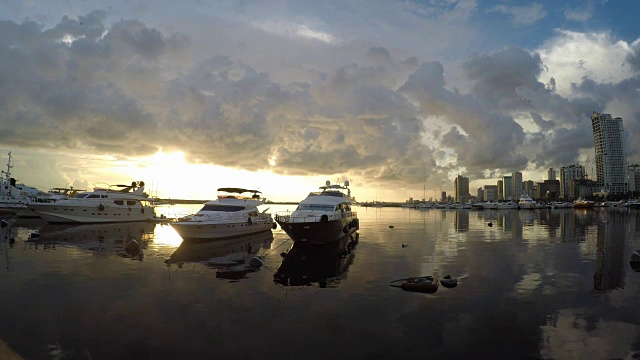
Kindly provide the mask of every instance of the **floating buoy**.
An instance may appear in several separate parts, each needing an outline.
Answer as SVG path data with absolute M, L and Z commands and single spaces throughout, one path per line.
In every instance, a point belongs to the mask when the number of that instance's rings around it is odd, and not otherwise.
M 392 229 L 395 227 L 393 225 L 389 225 L 389 228 Z
M 446 275 L 440 281 L 442 285 L 448 288 L 452 288 L 457 286 L 457 279 L 453 278 L 452 279 L 450 275 Z
M 404 244 L 403 242 L 402 247 L 403 248 L 408 247 L 408 244 Z
M 140 244 L 134 239 L 132 239 L 126 244 L 125 249 L 127 253 L 133 256 L 137 255 L 140 251 Z
M 259 258 L 257 257 L 253 257 L 249 262 L 249 266 L 254 269 L 258 269 L 259 268 L 263 265 L 263 261 Z
M 494 226 L 493 225 L 492 221 L 491 223 L 490 221 L 487 225 L 490 227 Z

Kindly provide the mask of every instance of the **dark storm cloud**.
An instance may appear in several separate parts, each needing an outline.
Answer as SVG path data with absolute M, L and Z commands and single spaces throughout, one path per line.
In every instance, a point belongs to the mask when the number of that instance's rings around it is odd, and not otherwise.
M 638 134 L 637 79 L 614 84 L 600 84 L 587 78 L 572 87 L 576 96 L 568 99 L 555 92 L 555 80 L 546 85 L 537 80 L 544 66 L 539 55 L 514 47 L 472 56 L 461 65 L 462 80 L 470 86 L 465 93 L 449 88 L 441 62 L 421 62 L 407 53 L 395 58 L 385 46 L 363 46 L 345 56 L 345 47 L 295 42 L 296 52 L 316 51 L 331 59 L 335 51 L 344 59 L 328 65 L 304 64 L 304 76 L 290 77 L 263 70 L 260 59 L 243 59 L 216 49 L 198 60 L 176 61 L 193 49 L 188 38 L 179 34 L 167 34 L 134 19 L 105 24 L 105 12 L 94 11 L 75 20 L 65 17 L 48 30 L 33 22 L 0 21 L 0 140 L 8 146 L 85 149 L 115 156 L 148 155 L 159 149 L 184 151 L 192 161 L 252 170 L 268 169 L 278 173 L 306 175 L 348 173 L 374 185 L 431 184 L 449 183 L 448 174 L 464 171 L 474 179 L 526 169 L 531 164 L 542 169 L 574 163 L 583 148 L 593 147 L 588 115 L 614 105 L 630 135 Z M 286 50 L 290 40 L 268 38 Z M 635 145 L 631 146 L 632 153 L 639 153 Z

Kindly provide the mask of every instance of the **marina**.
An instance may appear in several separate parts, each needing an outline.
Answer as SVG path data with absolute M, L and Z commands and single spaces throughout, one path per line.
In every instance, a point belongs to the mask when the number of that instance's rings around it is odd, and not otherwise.
M 7 218 L 1 230 L 0 256 L 2 297 L 3 320 L 0 324 L 0 339 L 15 352 L 28 359 L 69 358 L 73 359 L 216 358 L 229 356 L 245 358 L 264 353 L 318 359 L 335 356 L 336 349 L 342 349 L 338 358 L 477 358 L 479 353 L 484 358 L 631 358 L 639 354 L 640 313 L 640 269 L 637 252 L 640 247 L 640 211 L 630 208 L 500 210 L 369 208 L 355 206 L 361 226 L 353 237 L 315 250 L 304 243 L 294 243 L 280 227 L 265 232 L 222 240 L 183 241 L 169 224 L 148 222 L 100 224 L 48 224 L 41 219 Z M 432 276 L 435 291 L 403 291 L 390 285 L 393 280 Z M 195 213 L 201 205 L 157 206 L 157 214 Z M 273 212 L 294 211 L 296 205 L 270 205 Z M 251 266 L 257 257 L 262 266 Z M 129 247 L 134 239 L 140 247 Z

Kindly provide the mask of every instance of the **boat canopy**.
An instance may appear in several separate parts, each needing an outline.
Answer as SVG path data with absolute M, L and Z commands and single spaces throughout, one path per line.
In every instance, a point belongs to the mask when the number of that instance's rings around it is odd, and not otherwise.
M 220 188 L 216 191 L 223 192 L 236 193 L 240 194 L 246 192 L 257 193 L 261 193 L 261 192 L 257 190 L 253 190 L 240 188 Z

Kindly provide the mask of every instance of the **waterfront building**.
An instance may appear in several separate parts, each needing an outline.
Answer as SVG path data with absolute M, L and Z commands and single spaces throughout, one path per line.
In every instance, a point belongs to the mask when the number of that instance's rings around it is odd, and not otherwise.
M 483 200 L 486 201 L 495 201 L 499 199 L 498 194 L 498 186 L 496 185 L 484 185 L 484 196 Z
M 626 169 L 626 159 L 623 136 L 624 132 L 622 118 L 612 118 L 610 114 L 600 114 L 594 111 L 591 118 L 594 138 L 596 165 L 596 174 L 597 186 L 602 187 L 605 192 L 616 194 L 626 193 L 628 189 Z
M 535 184 L 532 180 L 528 180 L 523 182 L 523 188 L 524 192 L 530 196 L 533 196 L 535 193 L 536 188 Z
M 627 165 L 627 173 L 628 191 L 633 192 L 640 192 L 640 165 L 637 164 Z
M 560 180 L 545 180 L 537 184 L 537 188 L 536 199 L 547 201 L 554 201 L 558 200 L 559 195 L 560 191 Z
M 513 200 L 512 193 L 512 177 L 510 176 L 504 176 L 502 180 L 503 184 L 503 199 L 506 200 Z
M 595 181 L 584 178 L 576 179 L 570 181 L 568 194 L 570 199 L 577 199 L 583 197 L 590 196 L 597 192 L 599 187 Z
M 445 203 L 447 202 L 447 198 L 446 191 L 441 191 L 441 203 Z
M 577 198 L 572 196 L 570 190 L 572 181 L 585 178 L 585 170 L 584 166 L 580 165 L 571 165 L 567 166 L 561 167 L 560 172 L 560 195 L 564 201 Z
M 556 180 L 556 173 L 555 169 L 551 168 L 548 171 L 547 176 L 548 180 Z
M 477 189 L 477 199 L 484 199 L 484 191 L 482 187 Z
M 455 197 L 455 202 L 464 202 L 468 201 L 470 197 L 469 188 L 469 178 L 458 175 L 454 181 Z
M 504 196 L 503 182 L 502 180 L 498 180 L 497 182 L 498 194 L 498 200 L 500 200 L 500 201 L 505 199 Z
M 513 172 L 512 175 L 511 193 L 514 201 L 519 199 L 521 197 L 523 190 L 522 177 L 522 173 L 520 172 Z

